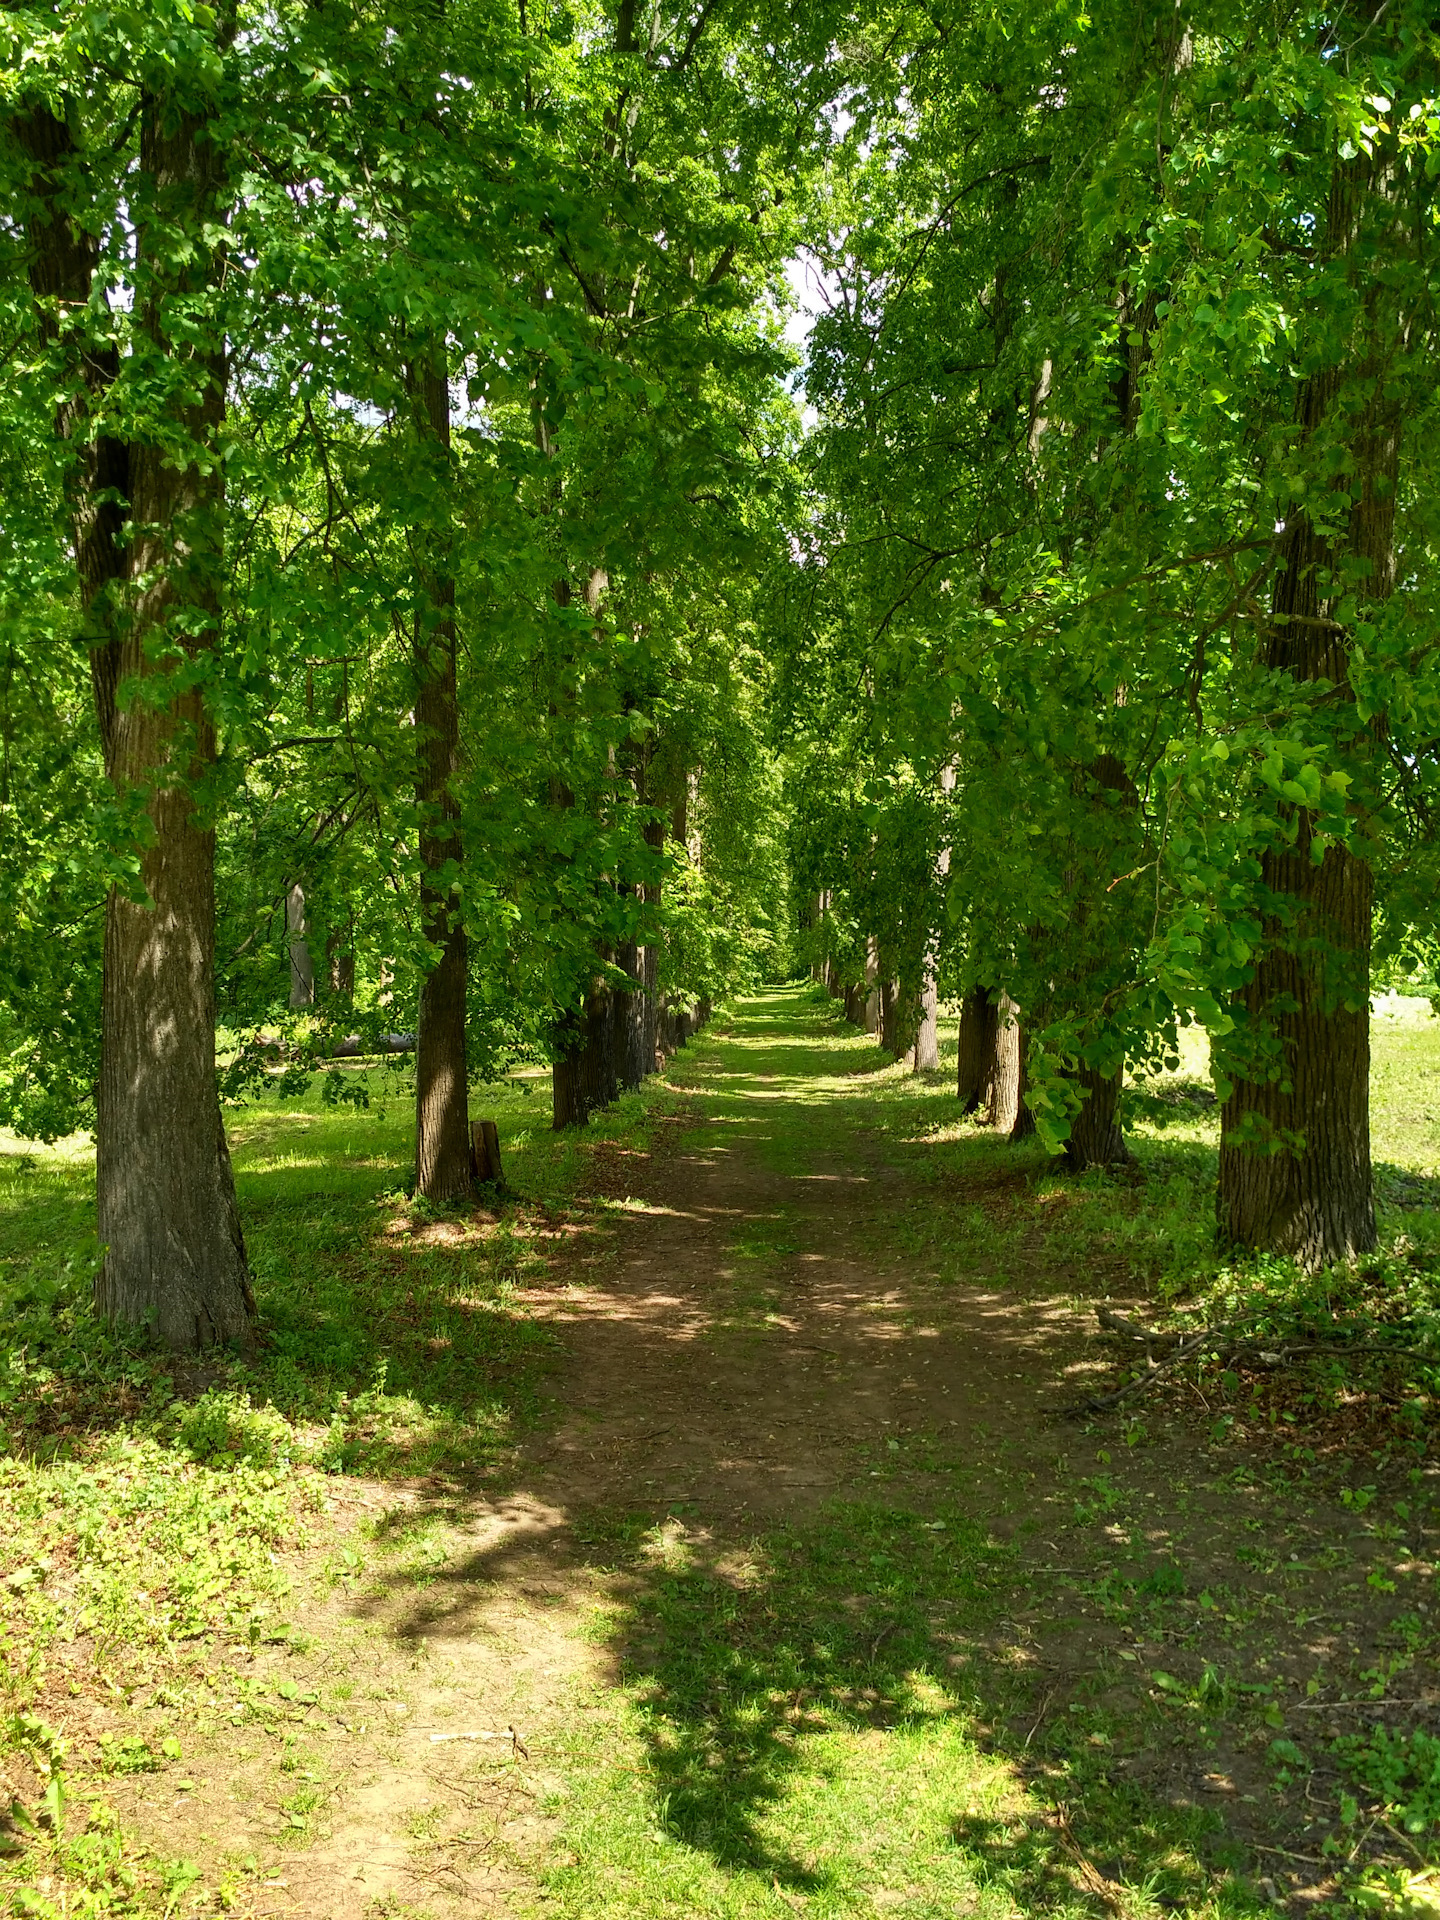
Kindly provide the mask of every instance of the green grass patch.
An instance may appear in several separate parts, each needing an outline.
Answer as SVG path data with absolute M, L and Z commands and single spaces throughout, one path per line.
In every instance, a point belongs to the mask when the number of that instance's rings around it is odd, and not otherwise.
M 1138 1736 L 1096 1714 L 1069 1715 L 1036 1746 L 1034 1677 L 993 1643 L 1017 1588 L 1014 1556 L 959 1510 L 930 1515 L 885 1505 L 835 1504 L 810 1526 L 774 1530 L 722 1549 L 674 1515 L 656 1525 L 616 1516 L 609 1525 L 631 1596 L 601 1619 L 622 1684 L 621 1710 L 569 1746 L 565 1790 L 551 1805 L 563 1828 L 545 1880 L 545 1911 L 585 1920 L 591 1915 L 854 1916 L 891 1911 L 918 1920 L 969 1914 L 1093 1913 L 1096 1874 L 1131 1913 L 1256 1914 L 1263 1904 L 1225 1870 L 1223 1837 L 1216 1816 L 1160 1806 L 1110 1776 L 1109 1759 Z

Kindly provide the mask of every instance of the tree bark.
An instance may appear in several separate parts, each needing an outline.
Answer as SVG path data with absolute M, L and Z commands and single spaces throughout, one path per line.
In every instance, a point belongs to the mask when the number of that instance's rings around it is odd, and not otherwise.
M 116 592 L 128 577 L 130 556 L 123 536 L 130 492 L 130 450 L 127 441 L 89 428 L 91 414 L 120 373 L 117 347 L 88 341 L 76 316 L 88 314 L 100 241 L 85 223 L 70 216 L 69 195 L 85 163 L 67 123 L 41 107 L 12 117 L 11 132 L 31 163 L 33 200 L 24 217 L 30 281 L 43 338 L 62 357 L 68 394 L 57 411 L 56 433 L 71 449 L 67 491 L 82 616 L 82 636 L 89 653 L 96 714 L 106 772 L 114 778 L 116 709 L 121 644 Z
M 997 1028 L 993 1072 L 984 1094 L 988 1123 L 1015 1143 L 1035 1133 L 1035 1121 L 1023 1099 L 1028 1083 L 1026 1068 L 1026 1037 L 1018 1006 L 1008 995 L 1002 993 L 996 1009 Z
M 865 1015 L 865 1028 L 868 1034 L 879 1036 L 881 1030 L 881 987 L 879 977 L 878 944 L 874 935 L 867 937 L 865 978 L 866 986 Z
M 850 1025 L 863 1029 L 866 1021 L 866 1007 L 867 989 L 864 982 L 851 982 L 846 985 L 844 991 L 844 1018 Z
M 293 1010 L 313 1005 L 315 1001 L 315 987 L 314 970 L 306 930 L 305 899 L 303 887 L 297 882 L 290 885 L 286 895 L 286 921 L 290 979 L 289 1003 Z
M 913 1049 L 914 1071 L 919 1072 L 937 1071 L 939 1066 L 938 1021 L 938 990 L 933 960 L 928 960 L 920 1001 L 919 1022 Z
M 553 1129 L 587 1125 L 592 1114 L 614 1102 L 618 1092 L 614 1069 L 615 1054 L 611 1032 L 612 1013 L 611 996 L 604 984 L 597 980 L 587 995 L 582 1009 L 552 1067 Z
M 1222 1232 L 1237 1245 L 1289 1255 L 1311 1270 L 1371 1250 L 1376 1241 L 1368 1107 L 1369 1051 L 1368 963 L 1374 878 L 1368 865 L 1333 843 L 1318 868 L 1310 864 L 1308 823 L 1303 820 L 1295 851 L 1265 857 L 1265 879 L 1302 917 L 1304 936 L 1286 935 L 1274 922 L 1267 930 L 1272 942 L 1240 1000 L 1250 1021 L 1266 1021 L 1282 1049 L 1276 1080 L 1237 1079 L 1223 1108 L 1218 1206 Z M 1258 1133 L 1261 1150 L 1243 1145 L 1242 1126 Z
M 976 985 L 967 992 L 962 1002 L 959 1027 L 957 1093 L 964 1114 L 971 1114 L 987 1103 L 996 1072 L 996 1055 L 999 1027 L 998 1011 L 985 987 Z
M 1122 1072 L 1105 1077 L 1081 1064 L 1074 1077 L 1087 1096 L 1075 1119 L 1065 1146 L 1065 1159 L 1070 1170 L 1079 1172 L 1091 1167 L 1132 1164 L 1133 1158 L 1124 1139 L 1118 1119 Z
M 148 92 L 141 100 L 140 171 L 150 187 L 137 233 L 138 326 L 150 352 L 185 366 L 184 397 L 174 403 L 163 439 L 129 447 L 130 505 L 137 532 L 132 557 L 133 598 L 114 662 L 119 679 L 152 686 L 113 715 L 111 759 L 117 791 L 143 794 L 153 837 L 139 852 L 143 904 L 113 891 L 107 903 L 97 1137 L 98 1227 L 105 1251 L 95 1287 L 98 1310 L 122 1324 L 147 1324 L 164 1345 L 187 1351 L 249 1339 L 254 1305 L 215 1079 L 214 836 L 204 789 L 216 757 L 213 725 L 197 687 L 170 696 L 154 683 L 172 675 L 163 655 L 176 648 L 193 660 L 215 643 L 224 563 L 224 471 L 216 449 L 225 407 L 226 360 L 219 338 L 181 344 L 167 335 L 168 313 L 206 295 L 219 265 L 204 234 L 219 225 L 222 161 L 204 116 Z M 172 433 L 211 458 L 177 459 Z
M 553 1127 L 586 1126 L 592 1113 L 615 1100 L 624 1081 L 629 1049 L 629 994 L 613 990 L 598 968 L 586 989 L 580 1010 L 571 1010 L 558 1025 L 558 1048 L 552 1070 Z M 597 615 L 610 581 L 604 569 L 592 568 L 583 588 L 584 605 L 591 616 Z M 551 779 L 551 803 L 562 809 L 576 806 L 576 796 L 557 775 Z M 562 577 L 553 584 L 554 601 L 563 608 L 573 602 L 571 581 Z M 608 948 L 592 956 L 603 966 L 617 964 L 615 950 Z M 540 446 L 549 457 L 554 452 L 541 422 L 536 426 Z M 609 770 L 614 778 L 614 759 Z M 600 886 L 611 884 L 602 877 Z
M 1278 1050 L 1267 1070 L 1236 1076 L 1224 1107 L 1217 1206 L 1221 1233 L 1235 1244 L 1291 1256 L 1310 1271 L 1370 1251 L 1376 1242 L 1369 1122 L 1369 973 L 1374 884 L 1370 865 L 1334 841 L 1313 861 L 1315 815 L 1296 806 L 1293 843 L 1265 851 L 1262 880 L 1282 907 L 1264 927 L 1264 945 L 1252 979 L 1239 997 L 1242 1035 L 1271 1035 Z M 1345 587 L 1364 604 L 1384 601 L 1395 587 L 1394 528 L 1402 427 L 1402 404 L 1391 376 L 1395 354 L 1405 345 L 1405 323 L 1358 240 L 1377 218 L 1383 228 L 1394 218 L 1394 183 L 1378 145 L 1375 154 L 1336 164 L 1324 246 L 1330 260 L 1346 259 L 1351 286 L 1361 290 L 1361 333 L 1350 361 L 1312 375 L 1302 386 L 1298 402 L 1301 451 L 1319 450 L 1331 484 L 1349 488 L 1349 522 L 1338 539 L 1317 528 L 1301 499 L 1287 511 L 1283 570 L 1276 581 L 1266 665 L 1300 683 L 1327 682 L 1348 697 L 1350 633 L 1339 617 Z
M 613 992 L 614 1043 L 616 1062 L 616 1075 L 620 1088 L 625 1091 L 637 1091 L 650 1069 L 645 1063 L 645 1002 L 642 949 L 633 941 L 622 944 L 617 951 L 616 962 L 634 984 L 630 989 Z
M 642 959 L 641 970 L 641 1047 L 644 1074 L 648 1075 L 659 1069 L 659 1029 L 661 1012 L 658 985 L 660 950 L 657 925 L 653 930 L 641 952 Z M 661 820 L 650 820 L 643 828 L 645 843 L 656 852 L 664 852 L 664 826 Z M 645 901 L 657 920 L 662 901 L 663 881 L 657 878 L 645 886 Z
M 879 1042 L 881 1049 L 895 1057 L 899 1052 L 898 1040 L 901 1012 L 899 1001 L 899 982 L 893 979 L 881 979 L 877 984 L 877 991 L 879 1014 Z
M 454 579 L 449 565 L 448 534 L 418 536 L 417 573 L 420 595 L 414 630 L 417 753 L 416 798 L 419 833 L 421 927 L 426 941 L 439 953 L 420 985 L 416 1050 L 416 1193 L 441 1205 L 467 1195 L 472 1185 L 466 1037 L 467 944 L 458 879 L 463 856 L 455 782 L 460 757 Z M 419 436 L 437 460 L 449 466 L 450 416 L 446 352 L 441 344 L 410 376 Z
M 880 996 L 881 1046 L 897 1060 L 913 1055 L 921 1010 L 915 995 L 905 992 L 898 980 L 889 980 L 882 984 Z
M 334 930 L 327 936 L 326 949 L 329 989 L 332 998 L 353 999 L 355 987 L 355 957 L 352 949 L 353 927 L 346 936 Z
M 921 991 L 919 1024 L 914 1045 L 913 1065 L 916 1072 L 938 1071 L 939 1065 L 938 1020 L 938 933 L 927 942 Z M 940 908 L 938 919 L 943 923 L 946 885 L 950 868 L 950 847 L 943 837 L 936 864 L 935 875 Z M 939 787 L 948 800 L 956 784 L 956 767 L 948 763 L 939 770 Z

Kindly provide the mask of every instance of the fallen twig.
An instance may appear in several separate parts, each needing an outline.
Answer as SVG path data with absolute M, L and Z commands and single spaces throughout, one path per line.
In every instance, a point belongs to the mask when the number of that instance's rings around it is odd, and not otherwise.
M 528 1752 L 512 1725 L 502 1731 L 476 1730 L 432 1733 L 429 1737 L 432 1744 L 460 1741 L 481 1742 L 508 1740 L 511 1744 L 513 1752 L 519 1757 L 528 1758 Z
M 1082 1880 L 1088 1890 L 1114 1911 L 1123 1913 L 1125 1906 L 1124 1889 L 1104 1875 L 1089 1859 L 1077 1842 L 1070 1827 L 1067 1814 L 1063 1808 L 1057 1811 L 1057 1826 L 1064 1846 L 1079 1867 Z
M 1215 1337 L 1216 1330 L 1206 1328 L 1180 1342 L 1174 1349 L 1169 1359 L 1151 1366 L 1147 1372 L 1108 1394 L 1088 1397 L 1072 1410 L 1073 1414 L 1105 1410 L 1119 1404 L 1142 1390 L 1147 1390 L 1200 1350 Z
M 1410 1839 L 1381 1816 L 1379 1823 L 1387 1832 L 1405 1848 L 1422 1868 L 1433 1868 L 1434 1862 L 1427 1859 L 1421 1850 L 1414 1845 Z
M 1035 1735 L 1043 1721 L 1047 1710 L 1053 1697 L 1054 1690 L 1052 1689 L 1045 1694 L 1040 1707 L 1039 1712 L 1024 1741 L 1022 1751 L 1027 1751 Z
M 1088 1396 L 1070 1411 L 1071 1417 L 1111 1409 L 1135 1395 L 1147 1392 L 1171 1375 L 1184 1362 L 1210 1348 L 1215 1359 L 1229 1363 L 1248 1362 L 1270 1368 L 1285 1366 L 1292 1358 L 1314 1353 L 1349 1354 L 1371 1353 L 1400 1358 L 1423 1358 L 1423 1350 L 1367 1336 L 1358 1338 L 1339 1330 L 1333 1337 L 1280 1339 L 1249 1336 L 1225 1322 L 1185 1335 L 1175 1331 L 1158 1332 L 1108 1308 L 1099 1308 L 1096 1315 L 1103 1333 L 1146 1345 L 1147 1370 L 1106 1394 Z M 1153 1349 L 1168 1346 L 1167 1358 L 1155 1361 Z

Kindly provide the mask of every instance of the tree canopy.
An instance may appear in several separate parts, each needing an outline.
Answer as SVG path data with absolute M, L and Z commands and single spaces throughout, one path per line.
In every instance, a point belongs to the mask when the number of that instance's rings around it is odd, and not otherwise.
M 1321 1265 L 1374 1241 L 1366 1102 L 1368 998 L 1375 970 L 1428 967 L 1434 946 L 1437 672 L 1434 184 L 1440 162 L 1436 32 L 1422 6 L 1016 7 L 434 0 L 428 5 L 18 2 L 0 12 L 0 306 L 9 370 L 0 399 L 0 867 L 12 928 L 0 952 L 0 1119 L 31 1137 L 98 1131 L 103 1308 L 185 1345 L 243 1336 L 254 1309 L 221 1114 L 263 1075 L 323 1073 L 335 1099 L 369 1097 L 337 1051 L 414 1062 L 419 1190 L 443 1203 L 479 1176 L 466 1088 L 530 1061 L 554 1066 L 556 1123 L 577 1123 L 645 1075 L 713 1003 L 761 978 L 812 964 L 896 1055 L 933 1068 L 936 999 L 963 1002 L 960 1099 L 1086 1165 L 1124 1158 L 1122 1080 L 1204 1026 L 1225 1111 L 1218 1223 L 1234 1241 Z M 803 363 L 785 336 L 800 270 L 824 293 Z

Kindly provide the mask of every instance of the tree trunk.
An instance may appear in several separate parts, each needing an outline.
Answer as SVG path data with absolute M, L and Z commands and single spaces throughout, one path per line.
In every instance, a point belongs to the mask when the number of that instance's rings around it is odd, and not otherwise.
M 632 990 L 620 990 L 613 994 L 613 1012 L 616 1077 L 622 1091 L 635 1091 L 641 1086 L 648 1070 L 645 1059 L 645 1002 L 642 951 L 632 940 L 621 945 L 616 954 L 616 962 L 634 983 Z
M 339 931 L 333 931 L 327 936 L 326 951 L 328 971 L 329 991 L 332 998 L 353 999 L 355 987 L 355 959 L 353 951 L 353 925 L 348 934 L 343 936 Z
M 503 1188 L 504 1178 L 497 1123 L 486 1118 L 472 1123 L 471 1132 L 471 1161 L 473 1176 L 477 1182 Z
M 928 961 L 920 1002 L 919 1024 L 914 1045 L 914 1071 L 919 1072 L 938 1071 L 939 1065 L 938 1023 L 938 990 L 933 961 Z
M 1122 1071 L 1106 1077 L 1081 1064 L 1074 1077 L 1087 1095 L 1075 1119 L 1065 1146 L 1065 1159 L 1070 1170 L 1079 1172 L 1094 1166 L 1128 1165 L 1134 1160 L 1124 1139 L 1118 1117 Z
M 895 979 L 883 979 L 877 982 L 877 994 L 879 1018 L 878 1038 L 881 1050 L 896 1055 L 899 1020 L 899 985 Z
M 1267 927 L 1271 943 L 1240 999 L 1250 1021 L 1265 1020 L 1282 1049 L 1275 1080 L 1237 1080 L 1223 1108 L 1218 1205 L 1222 1232 L 1235 1244 L 1292 1256 L 1310 1270 L 1371 1250 L 1376 1243 L 1368 1104 L 1369 1060 L 1368 958 L 1374 880 L 1369 865 L 1332 843 L 1318 868 L 1310 863 L 1308 821 L 1303 820 L 1295 851 L 1265 858 L 1265 879 L 1302 916 L 1303 936 Z M 1242 1128 L 1273 1144 L 1269 1152 L 1243 1145 Z M 1329 947 L 1328 955 L 1309 947 L 1317 938 Z
M 996 1011 L 997 1026 L 993 1073 L 984 1093 L 988 1123 L 1015 1143 L 1035 1132 L 1034 1118 L 1023 1101 L 1028 1083 L 1026 1071 L 1026 1037 L 1017 1004 L 1002 992 Z
M 932 935 L 926 946 L 919 1012 L 919 1023 L 914 1046 L 913 1067 L 916 1072 L 938 1071 L 939 1065 L 938 1018 L 938 935 Z M 942 841 L 936 864 L 936 883 L 940 910 L 937 917 L 943 924 L 946 886 L 950 868 L 950 847 Z M 940 768 L 939 787 L 948 800 L 956 784 L 956 769 L 952 763 Z
M 81 609 L 81 637 L 89 652 L 96 713 L 106 773 L 114 779 L 116 708 L 121 643 L 115 592 L 128 577 L 130 558 L 124 539 L 130 493 L 130 448 L 112 434 L 89 432 L 88 420 L 120 372 L 117 347 L 88 338 L 80 315 L 88 318 L 99 251 L 98 232 L 72 214 L 74 185 L 86 166 L 66 121 L 39 107 L 11 118 L 11 132 L 31 163 L 33 203 L 26 224 L 30 283 L 37 302 L 40 333 L 61 361 L 63 398 L 56 413 L 56 434 L 72 449 L 67 488 Z
M 658 985 L 659 945 L 649 944 L 642 950 L 644 987 L 643 1000 L 643 1055 L 646 1074 L 658 1071 L 663 1063 L 660 1057 L 660 1040 L 661 1006 Z
M 1262 880 L 1284 906 L 1264 927 L 1262 954 L 1240 999 L 1242 1038 L 1270 1035 L 1279 1051 L 1248 1078 L 1237 1073 L 1223 1111 L 1217 1210 L 1222 1233 L 1234 1244 L 1291 1256 L 1311 1270 L 1370 1251 L 1376 1242 L 1369 1122 L 1369 969 L 1374 886 L 1370 865 L 1335 841 L 1313 862 L 1314 814 L 1296 806 L 1293 843 L 1265 851 Z M 1345 259 L 1352 284 L 1363 290 L 1364 335 L 1351 362 L 1311 375 L 1300 390 L 1300 449 L 1322 449 L 1328 485 L 1347 487 L 1352 501 L 1347 528 L 1338 539 L 1318 530 L 1300 498 L 1287 513 L 1283 570 L 1276 583 L 1266 665 L 1302 683 L 1327 682 L 1348 696 L 1350 634 L 1340 620 L 1343 593 L 1369 605 L 1388 599 L 1395 586 L 1394 526 L 1402 426 L 1394 357 L 1404 349 L 1405 322 L 1389 286 L 1373 273 L 1366 247 L 1395 215 L 1393 176 L 1379 147 L 1336 166 L 1324 242 L 1329 260 Z
M 897 980 L 883 982 L 880 997 L 881 1029 L 881 1046 L 897 1060 L 911 1054 L 916 1044 L 916 1035 L 920 1020 L 920 1006 L 913 994 L 906 992 Z
M 844 991 L 844 1018 L 851 1025 L 863 1029 L 866 1021 L 866 1006 L 867 990 L 864 982 L 853 982 L 847 984 Z
M 999 1019 L 998 1011 L 985 987 L 976 985 L 967 992 L 962 1003 L 959 1026 L 957 1092 L 963 1114 L 972 1114 L 990 1099 L 989 1091 L 995 1078 Z
M 439 953 L 421 984 L 416 1042 L 416 1193 L 441 1205 L 468 1195 L 472 1184 L 466 1038 L 467 942 L 458 882 L 443 869 L 459 869 L 463 855 L 454 782 L 460 760 L 454 579 L 449 564 L 447 532 L 438 538 L 418 536 L 417 572 L 422 598 L 415 622 L 416 726 L 421 926 L 426 942 Z M 418 434 L 438 462 L 448 468 L 450 453 L 449 389 L 444 344 L 410 376 Z
M 655 923 L 647 936 L 647 943 L 641 950 L 641 1023 L 640 1046 L 645 1076 L 659 1069 L 660 1009 L 658 982 L 660 953 L 659 928 Z M 648 847 L 658 854 L 663 852 L 665 834 L 663 820 L 651 819 L 643 828 L 643 837 Z M 644 886 L 644 899 L 653 921 L 657 922 L 663 894 L 663 881 L 658 877 Z
M 197 688 L 169 695 L 155 685 L 173 674 L 165 655 L 177 648 L 193 659 L 214 643 L 224 568 L 223 465 L 214 453 L 225 408 L 225 361 L 221 340 L 178 346 L 166 333 L 168 313 L 205 300 L 219 266 L 203 235 L 218 224 L 222 154 L 202 118 L 149 93 L 141 101 L 140 172 L 151 188 L 137 234 L 138 322 L 157 354 L 184 367 L 183 392 L 156 444 L 134 443 L 129 456 L 134 592 L 116 663 L 120 680 L 150 683 L 149 692 L 113 714 L 112 769 L 119 793 L 144 793 L 152 837 L 139 851 L 144 904 L 113 891 L 107 903 L 97 1137 L 98 1226 L 104 1254 L 96 1285 L 96 1307 L 118 1323 L 147 1324 L 162 1343 L 185 1352 L 249 1339 L 254 1305 L 214 1074 L 214 829 L 195 797 L 215 762 L 214 727 Z M 176 458 L 175 437 L 211 458 Z M 176 230 L 191 236 L 193 248 L 176 249 Z
M 591 1114 L 613 1103 L 618 1091 L 614 1070 L 614 1052 L 610 1030 L 613 1017 L 610 992 L 598 981 L 587 995 L 584 1006 L 552 1068 L 553 1129 L 588 1125 Z
M 305 898 L 303 887 L 295 882 L 286 892 L 286 920 L 290 978 L 289 1003 L 292 1009 L 312 1006 L 315 1001 L 314 971 L 306 931 Z
M 874 935 L 867 936 L 865 972 L 866 997 L 865 1004 L 865 1028 L 868 1034 L 879 1036 L 881 1029 L 881 991 L 879 973 L 878 943 Z

